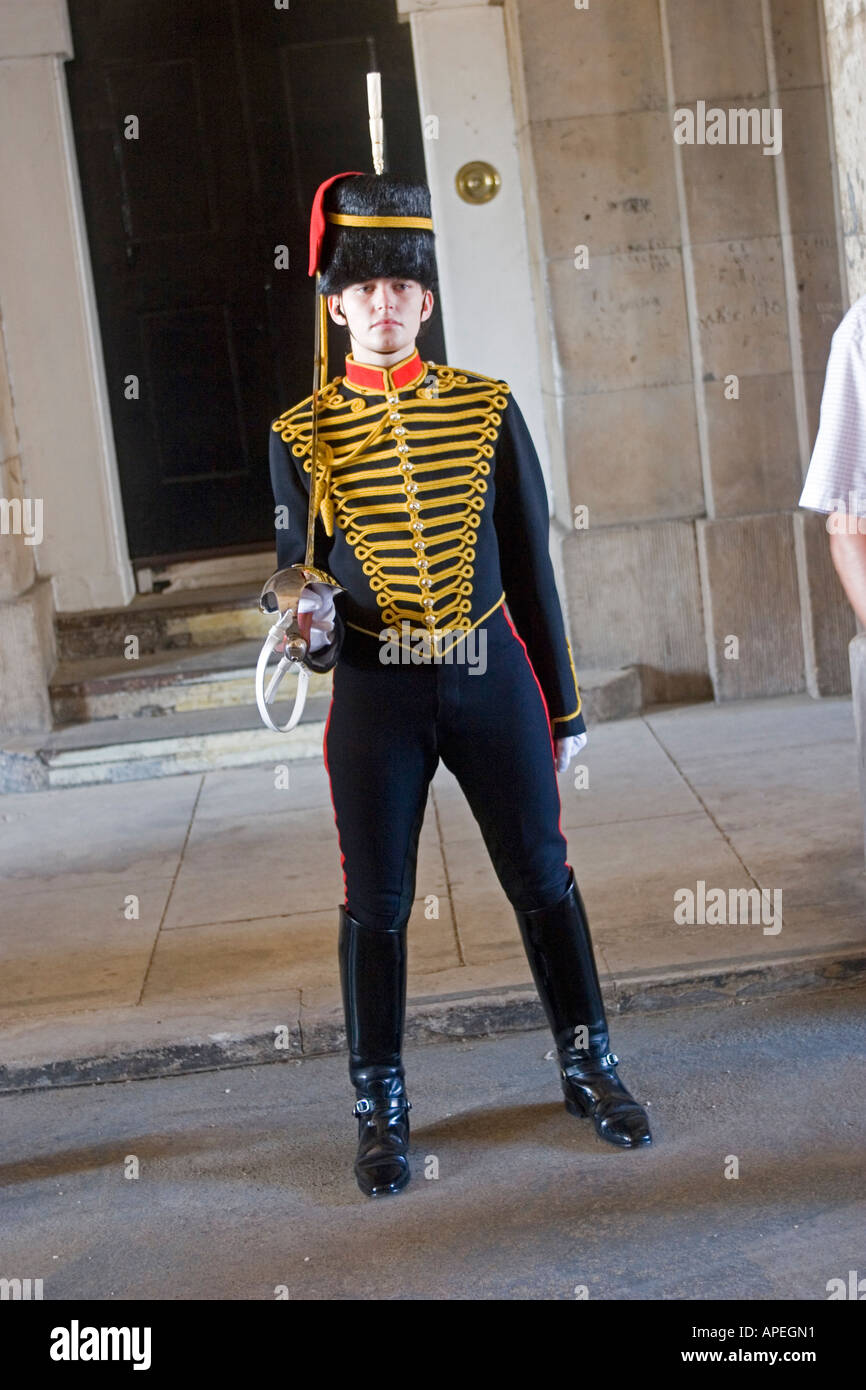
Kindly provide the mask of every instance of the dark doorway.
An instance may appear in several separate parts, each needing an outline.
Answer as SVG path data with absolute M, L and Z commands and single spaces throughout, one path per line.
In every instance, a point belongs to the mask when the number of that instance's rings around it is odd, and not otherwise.
M 366 72 L 377 67 L 382 74 L 386 169 L 424 178 L 425 167 L 409 27 L 396 21 L 396 0 L 291 0 L 287 9 L 261 0 L 69 0 L 76 57 L 66 68 L 130 551 L 137 562 L 269 546 L 274 532 L 267 459 L 268 422 L 311 391 L 314 309 L 313 281 L 307 274 L 309 209 L 317 183 L 340 169 L 372 169 L 366 106 Z M 422 341 L 423 356 L 444 361 L 440 314 Z M 339 374 L 347 343 L 342 331 L 330 325 L 330 375 Z M 275 269 L 276 247 L 288 247 L 289 269 Z

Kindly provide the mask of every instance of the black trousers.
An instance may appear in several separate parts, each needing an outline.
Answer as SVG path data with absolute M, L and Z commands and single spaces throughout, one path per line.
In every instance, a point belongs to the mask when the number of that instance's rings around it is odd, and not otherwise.
M 561 808 L 547 706 L 525 649 L 502 605 L 451 653 L 452 661 L 386 665 L 380 661 L 381 642 L 349 627 L 334 674 L 333 694 L 323 741 L 343 867 L 347 911 L 365 927 L 393 928 L 408 919 L 415 895 L 417 849 L 430 783 L 440 758 L 456 777 L 479 826 L 500 884 L 515 909 L 526 911 L 549 906 L 561 898 L 569 884 L 566 842 L 560 827 Z M 466 643 L 465 656 L 477 660 L 453 660 Z

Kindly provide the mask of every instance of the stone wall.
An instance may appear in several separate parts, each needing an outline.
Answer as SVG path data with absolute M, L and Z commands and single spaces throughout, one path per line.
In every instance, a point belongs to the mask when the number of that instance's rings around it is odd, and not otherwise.
M 840 216 L 849 304 L 866 293 L 866 0 L 824 0 L 827 60 L 832 96 L 832 107 L 838 175 Z
M 31 506 L 25 510 L 21 466 L 2 326 L 0 317 L 0 500 L 7 505 L 0 505 L 0 731 L 18 733 L 47 727 L 51 721 L 47 684 L 55 663 L 53 607 L 50 582 L 37 578 L 35 559 L 38 512 Z
M 622 0 L 581 9 L 563 0 L 507 0 L 509 27 L 519 61 L 525 119 L 519 131 L 525 167 L 535 180 L 540 245 L 536 270 L 552 335 L 551 366 L 545 385 L 562 440 L 571 504 L 588 510 L 563 544 L 570 622 L 578 666 L 639 665 L 646 700 L 769 695 L 808 689 L 814 696 L 849 690 L 847 643 L 856 626 L 831 565 L 821 517 L 798 512 L 797 501 L 815 435 L 830 335 L 844 312 L 821 11 L 815 0 Z M 712 107 L 781 110 L 781 153 L 765 156 L 762 143 L 676 143 L 676 112 L 689 108 L 697 120 Z M 853 41 L 839 19 L 839 47 Z

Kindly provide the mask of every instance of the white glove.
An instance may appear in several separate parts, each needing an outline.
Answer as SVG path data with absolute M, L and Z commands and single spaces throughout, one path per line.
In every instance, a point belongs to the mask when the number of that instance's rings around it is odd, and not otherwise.
M 314 580 L 305 586 L 298 604 L 298 613 L 312 613 L 309 652 L 315 653 L 329 646 L 333 639 L 335 615 L 334 592 L 332 586 Z
M 556 772 L 563 772 L 567 770 L 572 757 L 582 749 L 587 744 L 587 736 L 585 732 L 576 736 L 572 736 L 555 740 L 556 762 Z

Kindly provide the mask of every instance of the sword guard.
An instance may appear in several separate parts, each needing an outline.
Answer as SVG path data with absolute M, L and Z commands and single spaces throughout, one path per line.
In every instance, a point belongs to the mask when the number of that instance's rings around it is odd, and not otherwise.
M 289 732 L 299 723 L 305 706 L 310 670 L 304 665 L 309 653 L 309 619 L 306 634 L 301 626 L 308 615 L 298 615 L 298 604 L 307 584 L 314 581 L 328 585 L 336 592 L 344 591 L 329 574 L 313 566 L 297 564 L 275 572 L 263 586 L 259 604 L 261 612 L 272 615 L 276 612 L 280 614 L 269 630 L 258 659 L 255 678 L 256 702 L 264 724 L 275 732 Z M 270 706 L 285 675 L 297 672 L 298 685 L 291 715 L 285 724 L 277 725 L 272 718 Z M 265 681 L 268 663 L 273 652 L 284 642 L 284 652 L 265 689 Z

